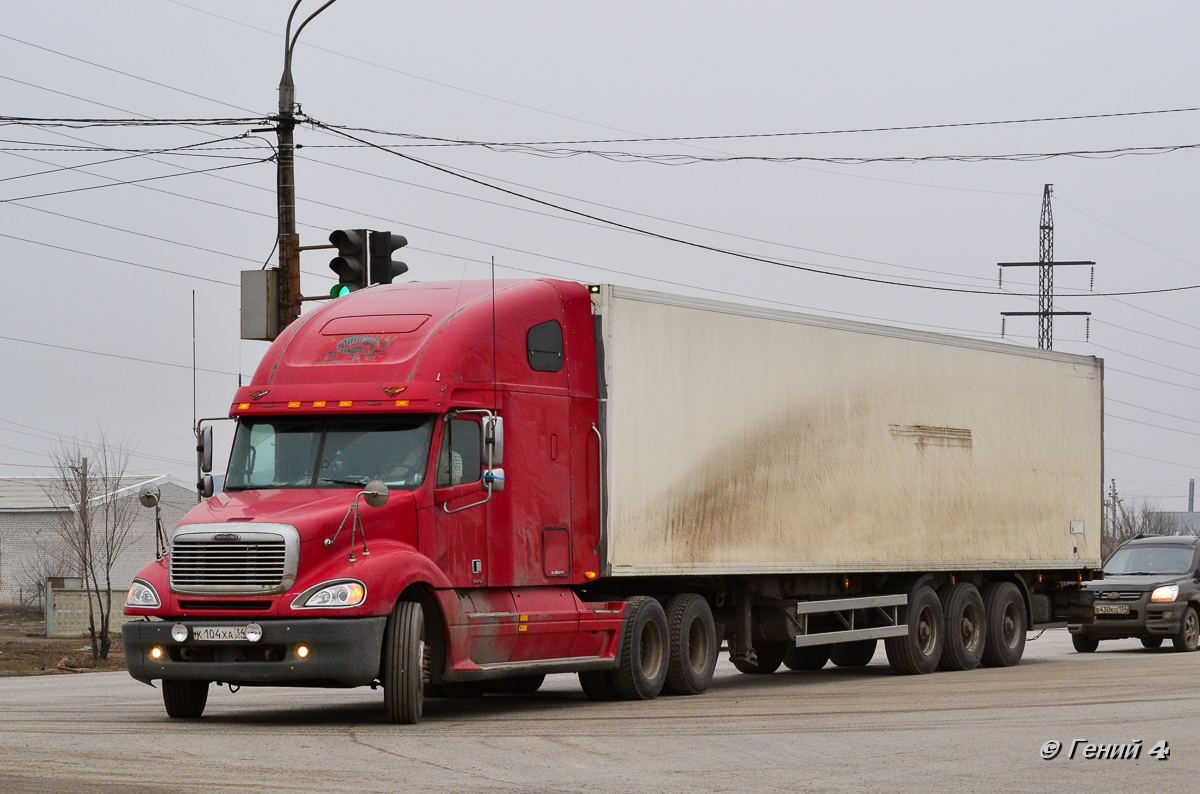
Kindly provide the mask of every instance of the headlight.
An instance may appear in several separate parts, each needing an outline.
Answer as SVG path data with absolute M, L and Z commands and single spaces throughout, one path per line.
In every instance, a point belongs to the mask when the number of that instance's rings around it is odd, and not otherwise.
M 161 604 L 160 599 L 152 586 L 145 582 L 136 579 L 132 584 L 127 596 L 126 606 L 140 608 L 158 608 Z
M 358 606 L 364 602 L 366 594 L 365 585 L 357 581 L 341 581 L 330 583 L 323 583 L 307 590 L 295 599 L 290 607 L 294 609 L 345 608 Z
M 178 643 L 183 643 L 188 639 L 189 633 L 188 627 L 183 623 L 173 625 L 171 632 L 172 639 Z
M 1151 602 L 1174 602 L 1178 595 L 1179 589 L 1179 585 L 1168 585 L 1156 588 L 1151 595 Z

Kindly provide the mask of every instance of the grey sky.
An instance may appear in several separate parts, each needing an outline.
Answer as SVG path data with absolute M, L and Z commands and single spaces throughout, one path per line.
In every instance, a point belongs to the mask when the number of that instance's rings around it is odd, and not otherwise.
M 306 28 L 293 65 L 298 99 L 306 113 L 326 122 L 437 136 L 504 141 L 779 132 L 994 120 L 1200 106 L 1189 80 L 1198 72 L 1200 12 L 1192 4 L 1140 4 L 434 3 L 341 0 Z M 267 164 L 13 202 L 13 198 L 242 162 L 172 155 L 126 161 L 22 178 L 34 172 L 110 159 L 111 153 L 0 151 L 0 243 L 5 279 L 0 294 L 0 336 L 182 365 L 167 367 L 0 339 L 6 374 L 0 382 L 0 476 L 45 473 L 51 433 L 94 433 L 99 425 L 136 446 L 135 470 L 191 479 L 191 299 L 196 292 L 199 367 L 249 376 L 266 345 L 238 341 L 237 287 L 171 275 L 36 244 L 41 243 L 236 284 L 238 271 L 265 261 L 274 241 L 274 165 Z M 1054 182 L 1057 259 L 1095 259 L 1097 292 L 1200 284 L 1196 215 L 1197 151 L 1102 160 L 843 165 L 742 162 L 671 166 L 442 148 L 416 151 L 423 158 L 561 196 L 535 195 L 615 220 L 708 244 L 835 269 L 987 289 L 996 287 L 996 261 L 1036 260 L 1042 185 Z M 1001 312 L 1036 308 L 1029 298 L 961 295 L 865 284 L 740 260 L 548 215 L 558 214 L 369 149 L 317 148 L 346 142 L 321 131 L 300 129 L 297 173 L 302 243 L 321 243 L 334 228 L 365 226 L 406 234 L 411 279 L 485 278 L 493 254 L 501 277 L 534 273 L 676 291 L 989 338 L 999 337 Z M 45 117 L 205 117 L 268 114 L 274 110 L 288 1 L 136 0 L 105 4 L 47 0 L 0 6 L 0 69 L 0 114 Z M 1155 496 L 1166 509 L 1184 509 L 1187 481 L 1199 469 L 1200 321 L 1194 313 L 1199 291 L 1115 299 L 1064 295 L 1088 287 L 1088 268 L 1059 269 L 1059 309 L 1093 311 L 1090 344 L 1080 318 L 1058 318 L 1055 349 L 1103 356 L 1108 364 L 1107 471 L 1124 494 Z M 658 153 L 870 156 L 1003 153 L 1200 143 L 1199 112 L 1158 116 L 991 127 L 699 143 L 608 144 L 601 147 Z M 168 148 L 241 132 L 248 127 L 51 130 L 7 126 L 0 147 L 20 150 L 27 142 Z M 199 372 L 199 415 L 227 412 L 238 376 Z M 332 282 L 324 251 L 303 258 L 304 294 L 324 294 Z M 1036 344 L 1036 319 L 1009 320 L 1009 342 Z M 1033 272 L 1006 274 L 1005 288 L 1032 292 Z M 210 153 L 263 158 L 267 149 Z M 95 223 L 188 244 L 173 245 Z

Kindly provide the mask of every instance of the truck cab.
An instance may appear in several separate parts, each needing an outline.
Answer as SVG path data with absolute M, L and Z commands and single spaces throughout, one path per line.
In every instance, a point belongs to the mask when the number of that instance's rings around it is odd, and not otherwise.
M 626 604 L 582 598 L 578 590 L 600 572 L 597 365 L 589 292 L 579 283 L 544 281 L 419 283 L 373 288 L 335 301 L 299 319 L 271 346 L 249 385 L 238 391 L 229 409 L 236 427 L 224 490 L 190 511 L 171 536 L 168 554 L 138 574 L 125 613 L 149 619 L 126 624 L 124 635 L 129 673 L 141 681 L 161 679 L 171 716 L 200 716 L 209 684 L 403 687 L 389 706 L 399 721 L 415 721 L 422 695 L 502 678 L 529 689 L 547 672 L 611 669 Z M 421 670 L 416 680 L 388 681 L 403 672 L 407 653 Z

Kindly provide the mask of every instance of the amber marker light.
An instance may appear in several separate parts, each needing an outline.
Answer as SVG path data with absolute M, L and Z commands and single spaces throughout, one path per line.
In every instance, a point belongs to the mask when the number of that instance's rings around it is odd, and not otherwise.
M 306 659 L 309 655 L 310 652 L 308 646 L 302 644 L 296 647 L 296 654 L 298 658 L 302 659 Z
M 288 403 L 287 406 L 289 408 L 301 408 L 301 402 L 294 401 Z
M 395 407 L 408 407 L 411 403 L 407 400 L 395 400 Z
M 161 659 L 163 655 L 163 651 L 162 647 L 158 646 L 153 646 L 150 650 L 149 654 L 151 659 L 157 661 Z
M 328 402 L 321 400 L 323 401 L 313 401 L 313 408 L 325 408 Z
M 592 571 L 588 571 L 584 573 L 584 578 L 589 580 L 597 578 L 596 572 Z
M 239 410 L 245 410 L 250 408 L 250 403 L 240 403 L 238 406 Z
M 338 402 L 338 407 L 342 408 L 353 407 L 353 401 L 349 400 L 343 400 Z

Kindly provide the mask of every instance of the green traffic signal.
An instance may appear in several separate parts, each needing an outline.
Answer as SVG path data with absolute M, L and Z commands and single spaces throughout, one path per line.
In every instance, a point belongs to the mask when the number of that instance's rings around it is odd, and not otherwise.
M 330 293 L 331 297 L 338 298 L 350 294 L 351 290 L 348 284 L 336 284 L 331 288 Z

